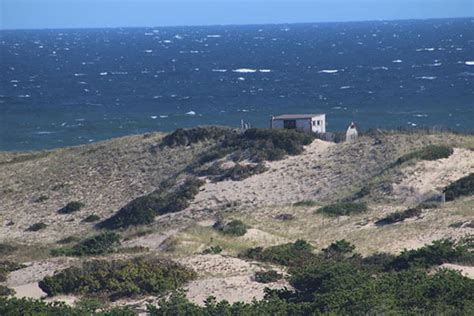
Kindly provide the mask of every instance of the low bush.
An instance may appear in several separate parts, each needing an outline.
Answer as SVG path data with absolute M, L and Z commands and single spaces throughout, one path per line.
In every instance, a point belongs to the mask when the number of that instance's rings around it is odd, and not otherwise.
M 0 297 L 5 296 L 11 296 L 15 294 L 15 292 L 14 290 L 7 287 L 8 286 L 0 285 Z M 0 309 L 1 311 L 1 307 Z
M 263 283 L 272 283 L 282 279 L 283 275 L 274 270 L 270 270 L 266 271 L 260 271 L 256 272 L 254 277 L 256 282 Z
M 294 220 L 295 218 L 296 217 L 292 214 L 287 213 L 283 213 L 281 214 L 277 214 L 279 215 L 275 216 L 275 219 L 279 220 L 286 221 Z
M 44 229 L 48 227 L 47 226 L 45 223 L 41 222 L 37 223 L 36 223 L 27 228 L 25 231 L 30 232 L 36 232 Z
M 52 276 L 48 276 L 39 282 L 39 287 L 49 296 L 54 296 L 60 294 L 68 294 L 98 296 L 105 296 L 112 300 L 127 297 L 133 297 L 139 295 L 164 295 L 168 290 L 173 290 L 178 288 L 188 281 L 196 277 L 195 272 L 170 261 L 163 261 L 140 258 L 136 258 L 131 260 L 103 261 L 94 261 L 86 262 L 80 267 L 71 267 L 56 273 Z
M 89 309 L 90 305 L 86 306 L 80 304 L 76 307 L 72 307 L 62 302 L 46 302 L 40 299 L 36 300 L 29 298 L 16 298 L 12 297 L 10 298 L 0 297 L 0 315 L 18 316 L 22 316 L 26 315 L 31 316 L 41 315 L 42 316 L 88 316 L 92 315 L 99 316 L 134 316 L 138 315 L 128 306 L 124 307 L 115 307 L 94 312 Z
M 324 253 L 325 257 L 329 257 L 344 256 L 348 254 L 351 254 L 355 248 L 356 247 L 349 242 L 343 239 L 335 242 L 331 244 L 326 248 L 322 249 L 323 254 Z
M 69 202 L 67 205 L 60 209 L 58 211 L 59 214 L 68 214 L 76 212 L 80 210 L 84 205 L 83 203 L 76 201 L 72 201 L 74 202 Z
M 365 203 L 345 202 L 339 203 L 328 205 L 317 210 L 318 213 L 320 213 L 331 216 L 344 216 L 366 212 L 369 209 Z
M 52 250 L 51 254 L 55 256 L 73 256 L 96 255 L 101 255 L 109 253 L 114 252 L 119 245 L 120 247 L 120 237 L 118 234 L 111 232 L 107 232 L 99 235 L 88 238 L 78 243 L 72 247 L 64 247 Z
M 164 192 L 160 190 L 155 191 L 149 194 L 135 199 L 122 208 L 113 216 L 97 224 L 98 228 L 114 229 L 125 228 L 132 226 L 149 224 L 153 222 L 156 216 L 168 213 L 178 212 L 188 207 L 192 199 L 199 193 L 199 189 L 205 182 L 197 178 L 190 178 L 172 192 Z
M 217 140 L 233 133 L 234 133 L 230 128 L 213 126 L 208 126 L 206 127 L 197 127 L 186 129 L 179 128 L 170 134 L 166 135 L 162 140 L 160 146 L 162 147 L 169 146 L 167 147 L 187 146 L 196 143 L 209 140 Z
M 263 163 L 259 163 L 255 165 L 242 165 L 238 163 L 234 167 L 224 170 L 220 170 L 218 176 L 214 177 L 214 181 L 221 181 L 229 179 L 233 181 L 240 181 L 252 176 L 256 174 L 260 174 L 268 170 L 268 169 Z
M 395 162 L 395 165 L 399 165 L 411 160 L 417 159 L 420 160 L 436 160 L 444 158 L 447 158 L 453 154 L 453 148 L 448 146 L 442 145 L 430 145 L 421 149 L 408 154 L 401 157 Z
M 75 236 L 70 236 L 66 237 L 57 241 L 58 244 L 67 244 L 80 241 L 80 238 Z
M 11 261 L 7 261 L 9 260 L 5 261 L 0 261 L 0 282 L 2 282 L 6 281 L 7 276 L 10 272 L 18 270 L 26 267 L 25 265 L 16 263 Z
M 247 231 L 248 227 L 248 226 L 241 221 L 239 220 L 232 220 L 219 229 L 222 233 L 226 235 L 237 236 L 237 237 L 245 235 Z
M 298 240 L 294 243 L 290 243 L 266 248 L 259 247 L 247 249 L 238 256 L 244 258 L 284 265 L 287 266 L 296 266 L 312 260 L 317 257 L 313 252 L 313 248 L 310 244 L 303 240 Z
M 397 212 L 394 212 L 383 218 L 375 222 L 376 227 L 377 226 L 381 226 L 393 224 L 399 222 L 401 222 L 407 219 L 415 217 L 419 217 L 422 213 L 422 207 L 413 207 L 415 208 L 410 208 L 406 210 Z
M 474 195 L 474 172 L 452 183 L 443 189 L 443 193 L 445 193 L 446 201 L 452 201 L 459 197 L 466 196 Z
M 203 252 L 203 254 L 218 254 L 222 252 L 223 250 L 220 246 L 216 245 L 218 246 L 213 246 L 205 249 Z
M 86 223 L 96 222 L 100 220 L 100 217 L 97 215 L 93 214 L 91 215 L 90 215 L 83 219 L 82 221 Z
M 8 244 L 4 243 L 0 243 L 0 256 L 6 256 L 11 254 L 18 250 L 19 249 L 15 246 Z

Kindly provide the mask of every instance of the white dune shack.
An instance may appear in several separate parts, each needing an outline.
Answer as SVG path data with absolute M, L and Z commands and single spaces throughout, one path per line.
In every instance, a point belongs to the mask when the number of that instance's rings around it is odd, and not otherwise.
M 302 131 L 310 133 L 326 133 L 326 121 L 325 114 L 283 114 L 285 115 L 275 116 L 271 118 L 271 129 L 293 129 Z

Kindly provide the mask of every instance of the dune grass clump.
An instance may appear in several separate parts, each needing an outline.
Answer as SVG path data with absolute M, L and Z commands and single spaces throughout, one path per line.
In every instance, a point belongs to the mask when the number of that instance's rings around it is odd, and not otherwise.
M 109 253 L 115 252 L 118 246 L 120 246 L 120 237 L 118 234 L 111 232 L 107 232 L 96 236 L 90 237 L 79 242 L 75 245 L 71 247 L 64 247 L 52 250 L 51 254 L 55 256 L 74 256 L 97 255 L 101 255 Z
M 138 295 L 161 295 L 171 290 L 175 290 L 196 277 L 196 273 L 174 262 L 161 260 L 140 258 L 136 258 L 129 260 L 120 260 L 110 261 L 98 260 L 86 262 L 80 267 L 71 267 L 56 273 L 52 276 L 48 276 L 39 282 L 39 287 L 49 296 L 53 296 L 61 294 L 68 294 L 98 296 L 106 297 L 112 300 L 121 298 L 134 297 Z
M 8 286 L 0 285 L 0 297 L 5 296 L 11 296 L 15 294 L 15 292 L 14 290 L 7 287 Z
M 11 254 L 18 250 L 18 247 L 5 243 L 0 243 L 0 256 L 6 256 Z
M 317 214 L 318 213 L 324 214 L 330 216 L 345 216 L 362 213 L 367 211 L 369 209 L 365 203 L 347 202 L 341 202 L 339 203 L 333 204 L 325 206 L 317 210 Z
M 72 201 L 74 202 L 69 202 L 67 205 L 60 209 L 58 211 L 59 214 L 70 214 L 79 211 L 84 205 L 83 203 L 76 201 Z
M 28 227 L 25 231 L 30 232 L 35 232 L 46 229 L 48 225 L 42 222 L 38 222 L 40 223 L 36 223 Z
M 445 193 L 446 201 L 452 201 L 460 197 L 465 196 L 469 196 L 474 194 L 474 173 L 470 174 L 452 183 L 443 189 L 443 193 Z
M 453 148 L 449 146 L 443 145 L 430 145 L 421 149 L 405 155 L 401 157 L 396 161 L 395 165 L 399 165 L 412 160 L 426 160 L 430 161 L 445 158 L 447 158 L 453 154 Z
M 27 267 L 25 265 L 17 263 L 12 261 L 7 260 L 5 261 L 0 261 L 0 282 L 5 282 L 7 278 L 8 273 Z
M 294 205 L 292 206 L 299 207 L 309 207 L 316 206 L 317 204 L 317 202 L 312 200 L 302 200 L 292 204 Z
M 225 180 L 240 181 L 250 177 L 257 174 L 261 174 L 269 169 L 262 163 L 260 163 L 253 165 L 244 165 L 237 163 L 234 167 L 227 169 L 218 171 L 217 176 L 213 177 L 213 181 L 221 181 Z
M 199 193 L 199 189 L 205 182 L 197 178 L 190 178 L 181 185 L 170 192 L 159 189 L 149 194 L 135 199 L 122 208 L 113 216 L 97 224 L 97 228 L 114 229 L 126 228 L 132 226 L 151 224 L 156 216 L 171 213 L 182 211 L 190 205 L 190 201 Z

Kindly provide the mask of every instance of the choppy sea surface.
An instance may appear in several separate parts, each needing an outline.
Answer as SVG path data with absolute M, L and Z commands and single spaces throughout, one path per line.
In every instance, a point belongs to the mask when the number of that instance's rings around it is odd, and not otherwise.
M 267 127 L 271 115 L 286 113 L 327 113 L 328 131 L 343 129 L 353 120 L 364 129 L 372 127 L 394 128 L 401 127 L 446 127 L 461 131 L 474 131 L 474 18 L 434 20 L 276 25 L 193 27 L 38 30 L 0 31 L 0 150 L 22 150 L 45 149 L 87 143 L 123 135 L 207 124 L 239 126 L 242 119 L 254 126 Z

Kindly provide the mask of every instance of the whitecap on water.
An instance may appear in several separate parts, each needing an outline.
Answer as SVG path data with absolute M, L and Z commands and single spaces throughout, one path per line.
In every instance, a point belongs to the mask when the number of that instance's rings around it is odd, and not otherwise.
M 102 72 L 101 71 L 100 76 L 104 76 L 108 74 L 107 72 Z
M 389 68 L 384 66 L 376 66 L 371 68 L 374 70 L 389 70 Z
M 219 38 L 222 36 L 220 35 L 215 34 L 211 34 L 206 36 L 208 37 L 206 38 Z
M 416 77 L 416 79 L 429 80 L 434 80 L 438 77 L 434 76 L 422 76 L 420 77 Z
M 401 63 L 404 61 L 400 59 L 395 59 L 397 60 L 393 60 L 392 63 Z
M 212 69 L 212 72 L 227 72 L 227 69 Z
M 435 50 L 435 48 L 419 48 L 415 50 L 418 51 L 416 52 L 427 51 L 431 52 Z
M 150 116 L 151 119 L 157 119 L 159 117 L 157 116 Z
M 421 118 L 428 117 L 428 115 L 426 114 L 415 114 L 412 116 Z
M 319 72 L 319 73 L 330 74 L 338 73 L 340 71 L 338 70 L 322 70 L 320 71 Z
M 273 71 L 270 69 L 259 69 L 259 72 L 262 73 L 269 73 Z
M 148 49 L 144 51 L 146 52 L 144 53 L 151 53 L 154 51 L 150 49 Z
M 232 70 L 233 72 L 240 73 L 254 73 L 258 71 L 255 69 L 243 68 L 239 68 L 241 69 L 236 69 Z
M 245 78 L 243 77 L 238 77 L 237 80 L 241 81 L 245 81 Z
M 472 66 L 474 66 L 474 61 L 465 61 L 465 65 Z
M 184 114 L 188 115 L 196 115 L 196 112 L 194 111 L 190 111 Z
M 75 77 L 86 76 L 86 74 L 84 73 L 75 73 L 74 75 Z
M 340 88 L 341 90 L 350 89 L 354 87 L 352 86 L 341 86 Z
M 163 118 L 168 118 L 168 115 L 161 115 L 158 117 Z

